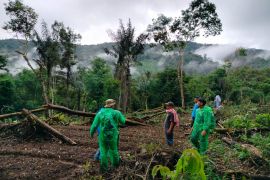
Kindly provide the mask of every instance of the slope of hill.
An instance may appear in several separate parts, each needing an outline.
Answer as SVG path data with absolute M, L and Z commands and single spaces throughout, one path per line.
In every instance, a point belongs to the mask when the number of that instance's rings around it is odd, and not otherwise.
M 247 56 L 243 57 L 239 57 L 234 53 L 237 47 L 226 45 L 214 45 L 194 43 L 189 43 L 185 53 L 185 66 L 184 66 L 186 73 L 192 74 L 194 73 L 205 74 L 215 69 L 224 63 L 224 60 L 228 60 L 232 62 L 232 67 L 237 67 L 246 65 L 258 68 L 270 67 L 270 53 L 269 51 L 253 49 L 247 49 Z M 175 68 L 179 57 L 177 51 L 165 52 L 161 46 L 150 47 L 148 44 L 143 55 L 142 53 L 138 58 L 138 63 L 133 66 L 132 71 L 133 74 L 139 73 L 143 71 L 157 72 L 167 67 Z M 104 52 L 104 48 L 110 48 L 114 43 L 101 43 L 103 44 L 91 45 L 78 45 L 76 52 L 78 61 L 77 66 L 89 67 L 91 60 L 96 57 L 100 57 L 106 60 L 111 65 L 115 64 L 116 59 L 108 55 Z M 13 39 L 7 39 L 5 40 L 0 40 L 0 54 L 7 56 L 9 60 L 8 67 L 12 73 L 16 73 L 27 67 L 25 61 L 14 51 L 20 48 L 20 41 Z M 35 57 L 36 55 L 33 45 L 31 45 L 29 55 Z

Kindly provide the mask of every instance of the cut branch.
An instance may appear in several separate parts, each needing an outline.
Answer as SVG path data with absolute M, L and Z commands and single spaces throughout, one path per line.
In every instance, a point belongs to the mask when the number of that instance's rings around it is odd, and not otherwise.
M 58 131 L 50 126 L 46 123 L 38 119 L 38 117 L 33 114 L 28 110 L 27 109 L 23 109 L 22 112 L 26 117 L 27 115 L 27 119 L 32 122 L 35 123 L 36 123 L 41 127 L 43 128 L 51 134 L 62 141 L 67 143 L 71 145 L 76 145 L 76 142 L 75 142 L 69 138 L 62 134 Z
M 63 106 L 56 105 L 50 104 L 45 105 L 43 106 L 44 108 L 57 110 L 68 114 L 81 116 L 94 118 L 96 114 L 97 113 L 91 113 L 80 111 L 75 111 Z
M 49 109 L 52 109 L 56 110 L 69 114 L 81 116 L 94 118 L 96 114 L 97 113 L 91 113 L 80 111 L 75 111 L 63 106 L 60 106 L 51 104 L 47 104 L 47 105 L 42 106 Z M 138 125 L 147 126 L 146 124 L 139 122 L 129 119 L 126 119 L 126 124 L 129 125 Z
M 239 143 L 235 141 L 233 141 L 233 140 L 226 137 L 223 137 L 222 140 L 226 143 L 230 145 L 235 145 L 237 144 L 244 149 L 245 149 L 256 157 L 265 161 L 265 160 L 262 155 L 262 153 L 259 149 L 254 146 L 250 144 L 245 144 Z
M 20 116 L 24 114 L 21 112 L 15 112 L 13 113 L 12 113 L 0 115 L 0 119 L 10 118 L 11 117 L 16 116 Z M 38 109 L 30 110 L 31 113 L 40 112 L 44 111 L 47 109 L 45 108 L 40 108 Z

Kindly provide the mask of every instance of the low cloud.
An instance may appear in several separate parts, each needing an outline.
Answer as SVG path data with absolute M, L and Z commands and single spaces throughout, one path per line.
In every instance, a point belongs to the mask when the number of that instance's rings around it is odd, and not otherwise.
M 204 46 L 194 51 L 194 53 L 202 56 L 202 57 L 206 56 L 206 57 L 211 59 L 212 61 L 217 62 L 220 64 L 224 64 L 224 60 L 231 55 L 236 51 L 238 47 L 233 45 L 213 45 L 209 46 Z

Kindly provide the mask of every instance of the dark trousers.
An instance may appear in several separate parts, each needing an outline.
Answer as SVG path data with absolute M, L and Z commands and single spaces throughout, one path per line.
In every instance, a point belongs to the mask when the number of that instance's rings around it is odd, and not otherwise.
M 192 127 L 193 127 L 195 119 L 195 117 L 192 117 L 191 126 Z
M 173 132 L 170 134 L 169 134 L 166 132 L 165 131 L 166 143 L 170 146 L 172 146 L 174 142 L 174 137 Z

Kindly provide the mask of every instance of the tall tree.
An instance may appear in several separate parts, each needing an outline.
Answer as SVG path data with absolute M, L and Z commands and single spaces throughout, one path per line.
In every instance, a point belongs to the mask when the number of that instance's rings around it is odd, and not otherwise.
M 70 100 L 68 94 L 71 81 L 72 67 L 77 63 L 76 61 L 76 57 L 75 53 L 76 49 L 76 43 L 78 43 L 81 38 L 81 36 L 80 34 L 76 34 L 71 28 L 65 26 L 63 23 L 55 21 L 55 22 L 52 27 L 55 35 L 57 38 L 60 44 L 62 52 L 61 58 L 60 65 L 61 68 L 66 69 L 66 83 L 67 91 L 66 89 L 67 106 L 69 106 L 69 102 Z
M 115 43 L 115 45 L 113 45 L 111 49 L 105 49 L 106 53 L 111 55 L 118 59 L 116 65 L 115 72 L 115 76 L 121 83 L 118 108 L 119 107 L 125 113 L 127 112 L 127 108 L 129 103 L 130 96 L 131 78 L 130 68 L 136 61 L 139 54 L 143 53 L 144 49 L 144 43 L 148 38 L 148 34 L 140 34 L 136 39 L 135 36 L 135 29 L 132 25 L 132 24 L 129 18 L 126 28 L 123 24 L 121 19 L 119 28 L 116 33 L 111 32 L 110 35 L 112 39 Z
M 10 30 L 15 33 L 17 38 L 23 38 L 22 44 L 22 48 L 21 49 L 16 51 L 18 54 L 22 55 L 22 56 L 28 65 L 30 69 L 34 72 L 41 82 L 43 91 L 43 95 L 45 103 L 49 103 L 49 98 L 47 93 L 48 91 L 47 90 L 45 81 L 42 77 L 42 71 L 35 69 L 31 62 L 32 59 L 29 59 L 28 54 L 30 41 L 35 31 L 34 28 L 36 24 L 38 16 L 36 12 L 30 7 L 23 4 L 22 1 L 18 0 L 13 1 L 9 0 L 8 4 L 4 4 L 5 6 L 6 14 L 10 17 L 9 21 L 5 23 L 4 29 L 6 30 Z M 36 65 L 41 65 L 41 63 L 37 62 L 40 60 L 36 60 Z M 44 68 L 40 66 L 39 69 L 40 69 Z
M 180 90 L 182 108 L 185 108 L 184 84 L 183 79 L 184 54 L 187 42 L 193 41 L 196 37 L 199 37 L 202 32 L 205 37 L 212 35 L 213 36 L 220 34 L 222 30 L 222 25 L 217 13 L 215 4 L 211 3 L 207 0 L 193 0 L 189 5 L 188 9 L 182 11 L 180 16 L 176 18 L 172 18 L 161 15 L 156 19 L 153 19 L 153 24 L 149 25 L 148 30 L 152 35 L 155 41 L 163 45 L 166 50 L 172 50 L 176 48 L 180 55 L 180 59 L 178 64 L 177 73 Z
M 23 37 L 22 46 L 19 51 L 18 49 L 16 52 L 21 55 L 27 63 L 29 67 L 34 73 L 41 82 L 42 86 L 42 90 L 45 103 L 50 103 L 52 95 L 51 84 L 52 68 L 59 64 L 60 66 L 67 69 L 67 88 L 69 83 L 71 71 L 71 68 L 74 63 L 75 45 L 76 40 L 80 38 L 80 35 L 75 34 L 69 27 L 65 27 L 62 23 L 55 21 L 51 28 L 52 28 L 51 32 L 49 31 L 45 22 L 42 23 L 42 32 L 38 33 L 35 29 L 36 24 L 38 16 L 34 10 L 30 7 L 23 4 L 21 0 L 17 0 L 13 1 L 10 0 L 5 6 L 6 14 L 10 16 L 10 20 L 7 22 L 3 28 L 6 30 L 10 30 L 15 33 L 18 39 Z M 32 58 L 28 55 L 30 46 L 30 39 L 35 45 L 38 58 Z
M 48 95 L 49 101 L 50 103 L 52 100 L 52 96 L 53 98 L 52 91 L 52 84 L 51 86 L 52 78 L 52 71 L 55 66 L 59 64 L 60 60 L 60 54 L 61 52 L 59 43 L 54 35 L 54 32 L 50 32 L 45 22 L 42 22 L 42 31 L 41 35 L 34 31 L 33 36 L 33 41 L 36 48 L 37 54 L 39 58 L 33 60 L 38 64 L 40 75 L 40 76 L 46 84 L 46 94 Z M 53 30 L 53 25 L 52 28 Z

